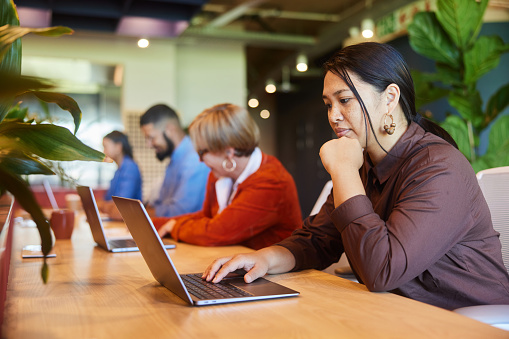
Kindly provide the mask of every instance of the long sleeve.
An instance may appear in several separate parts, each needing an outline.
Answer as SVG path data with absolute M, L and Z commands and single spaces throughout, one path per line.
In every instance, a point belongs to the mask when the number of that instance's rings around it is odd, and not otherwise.
M 335 226 L 330 216 L 334 209 L 333 195 L 330 194 L 318 214 L 306 218 L 303 222 L 302 227 L 294 231 L 291 236 L 282 241 L 277 244 L 290 250 L 295 257 L 296 261 L 296 265 L 293 270 L 299 270 L 313 268 L 321 270 L 338 261 L 344 250 L 341 238 L 341 234 Z

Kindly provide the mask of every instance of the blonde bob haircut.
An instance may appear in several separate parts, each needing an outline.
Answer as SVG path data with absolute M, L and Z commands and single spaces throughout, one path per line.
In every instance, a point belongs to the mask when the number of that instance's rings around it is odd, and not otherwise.
M 195 148 L 212 152 L 219 152 L 224 150 L 228 147 L 235 148 L 235 156 L 249 156 L 259 144 L 259 129 L 256 123 L 245 109 L 236 105 L 227 103 L 214 106 L 205 110 L 196 117 L 189 126 L 189 133 Z

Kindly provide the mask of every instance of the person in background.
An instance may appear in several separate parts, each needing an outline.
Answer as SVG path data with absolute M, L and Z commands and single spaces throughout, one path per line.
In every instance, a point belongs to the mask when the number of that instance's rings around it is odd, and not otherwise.
M 155 149 L 157 158 L 161 161 L 168 157 L 172 158 L 166 169 L 164 180 L 159 192 L 159 197 L 147 207 L 150 215 L 160 217 L 170 217 L 197 211 L 201 209 L 205 195 L 205 188 L 209 171 L 208 167 L 201 163 L 197 154 L 193 147 L 190 139 L 185 133 L 181 127 L 178 115 L 173 109 L 166 105 L 158 104 L 147 110 L 140 118 L 140 126 L 149 146 Z
M 302 222 L 296 187 L 292 177 L 275 157 L 265 154 L 257 147 L 259 142 L 259 128 L 246 110 L 233 104 L 220 104 L 205 110 L 194 119 L 189 128 L 191 139 L 201 159 L 211 170 L 208 181 L 205 202 L 201 211 L 171 219 L 157 229 L 160 236 L 170 235 L 176 240 L 203 246 L 220 246 L 238 244 L 257 249 L 271 245 L 289 236 Z M 159 226 L 165 220 L 158 220 Z
M 114 175 L 113 179 L 111 180 L 109 189 L 105 194 L 103 201 L 98 202 L 98 206 L 101 212 L 108 214 L 109 217 L 116 220 L 122 220 L 121 216 L 112 200 L 112 196 L 117 196 L 134 199 L 142 200 L 142 178 L 138 167 L 133 158 L 132 149 L 127 136 L 123 133 L 118 131 L 112 131 L 103 138 L 104 154 L 111 159 L 117 164 L 118 168 Z
M 247 271 L 243 280 L 250 282 L 264 275 L 311 268 L 323 269 L 338 260 L 344 251 L 356 276 L 371 291 L 388 291 L 446 309 L 483 304 L 509 304 L 509 277 L 502 261 L 499 234 L 493 229 L 490 212 L 471 166 L 447 133 L 436 124 L 423 118 L 416 112 L 414 86 L 408 67 L 400 54 L 390 45 L 369 42 L 346 47 L 333 56 L 325 65 L 323 100 L 327 108 L 329 123 L 338 138 L 328 141 L 321 147 L 320 157 L 333 182 L 333 191 L 319 213 L 306 219 L 302 228 L 295 231 L 292 236 L 273 246 L 252 253 L 217 259 L 205 271 L 203 278 L 217 283 L 229 272 L 242 268 Z

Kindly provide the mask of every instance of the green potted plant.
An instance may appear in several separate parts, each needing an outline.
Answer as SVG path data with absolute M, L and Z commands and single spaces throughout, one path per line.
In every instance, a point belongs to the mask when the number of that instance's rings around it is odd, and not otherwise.
M 416 52 L 435 61 L 436 72 L 432 73 L 412 72 L 415 80 L 417 108 L 425 104 L 446 96 L 450 105 L 455 108 L 458 114 L 449 114 L 441 124 L 454 138 L 463 154 L 468 158 L 476 172 L 488 168 L 509 165 L 509 116 L 500 114 L 509 104 L 509 83 L 504 85 L 494 93 L 485 106 L 477 87 L 477 81 L 484 75 L 498 66 L 501 55 L 509 50 L 509 44 L 505 44 L 499 36 L 479 36 L 484 14 L 489 0 L 437 0 L 436 12 L 418 12 L 408 27 L 408 32 L 411 46 Z M 485 154 L 479 155 L 480 134 L 490 128 L 488 148 Z
M 31 216 L 35 222 L 41 237 L 42 251 L 46 256 L 52 248 L 50 225 L 33 195 L 29 186 L 22 176 L 33 174 L 56 174 L 41 159 L 65 161 L 79 160 L 90 161 L 103 161 L 105 155 L 85 145 L 75 136 L 81 121 L 81 110 L 73 99 L 65 95 L 48 91 L 53 87 L 49 82 L 42 79 L 21 76 L 21 37 L 29 33 L 33 33 L 47 36 L 59 36 L 63 34 L 71 34 L 72 30 L 65 27 L 57 27 L 33 29 L 19 26 L 19 20 L 13 0 L 0 0 L 0 195 L 10 191 L 16 200 Z M 75 127 L 73 134 L 66 128 L 49 123 L 37 123 L 32 119 L 28 119 L 28 110 L 20 108 L 16 103 L 16 98 L 20 95 L 30 93 L 43 101 L 55 103 L 72 115 Z M 48 276 L 48 268 L 45 257 L 41 272 L 43 280 L 46 283 Z

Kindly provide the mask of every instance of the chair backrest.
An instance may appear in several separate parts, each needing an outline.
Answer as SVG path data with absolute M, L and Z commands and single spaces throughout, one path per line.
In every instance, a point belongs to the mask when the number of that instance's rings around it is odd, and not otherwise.
M 504 264 L 509 272 L 509 166 L 483 170 L 477 173 L 477 177 L 478 181 L 491 213 L 494 229 L 500 233 L 500 239 L 502 247 L 502 255 Z
M 324 186 L 324 187 L 313 207 L 311 213 L 310 211 L 310 215 L 314 215 L 318 213 L 325 202 L 331 191 L 333 186 L 332 184 L 332 180 L 329 180 Z

